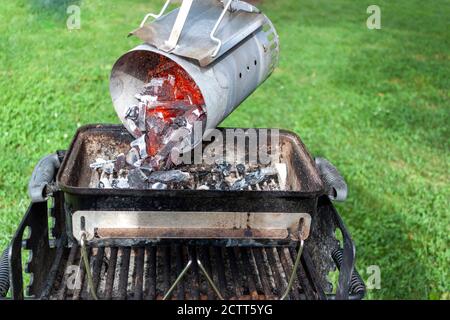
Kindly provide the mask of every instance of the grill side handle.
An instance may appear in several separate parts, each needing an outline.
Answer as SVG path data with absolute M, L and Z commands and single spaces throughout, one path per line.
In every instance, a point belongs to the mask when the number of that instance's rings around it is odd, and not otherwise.
M 341 231 L 343 238 L 342 248 L 332 251 L 332 258 L 335 262 L 340 272 L 339 273 L 338 285 L 336 291 L 336 295 L 332 296 L 329 296 L 329 299 L 344 300 L 350 299 L 353 300 L 358 300 L 363 298 L 365 294 L 365 286 L 363 281 L 355 269 L 356 249 L 353 241 L 342 219 L 335 208 L 331 204 L 330 200 L 326 200 L 330 206 L 336 228 Z
M 9 257 L 9 246 L 8 248 L 4 250 L 0 258 L 0 298 L 5 298 L 9 290 L 10 284 L 10 278 Z
M 364 282 L 355 267 L 353 267 L 353 271 L 351 275 L 350 282 L 349 297 L 348 295 L 349 300 L 361 300 L 365 297 L 366 289 Z M 332 252 L 332 257 L 335 262 L 338 269 L 341 270 L 344 258 L 344 249 L 340 248 Z M 329 299 L 335 299 L 337 296 L 329 296 Z
M 28 186 L 28 192 L 31 199 L 32 203 L 43 202 L 47 201 L 49 195 L 54 191 L 55 191 L 55 187 L 52 183 L 60 166 L 65 153 L 64 151 L 59 151 L 48 155 L 39 160 L 32 173 Z
M 348 193 L 348 188 L 345 180 L 334 165 L 326 159 L 321 157 L 316 157 L 315 160 L 316 166 L 324 183 L 326 188 L 326 192 L 330 200 L 337 201 L 345 201 L 347 197 Z

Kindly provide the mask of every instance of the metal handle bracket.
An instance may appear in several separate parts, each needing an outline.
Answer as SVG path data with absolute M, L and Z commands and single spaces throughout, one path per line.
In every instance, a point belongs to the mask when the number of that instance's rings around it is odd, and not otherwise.
M 150 17 L 154 18 L 156 20 L 160 18 L 163 15 L 171 1 L 172 0 L 167 0 L 161 10 L 158 14 L 149 13 L 145 16 L 140 25 L 141 29 L 142 28 Z

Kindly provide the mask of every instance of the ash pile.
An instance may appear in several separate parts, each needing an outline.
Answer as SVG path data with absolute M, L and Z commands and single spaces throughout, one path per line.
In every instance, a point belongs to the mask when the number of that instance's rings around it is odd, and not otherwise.
M 214 190 L 221 190 L 225 191 L 234 190 L 262 190 L 266 191 L 275 190 L 285 190 L 287 177 L 285 164 L 278 163 L 273 166 L 268 166 L 239 164 L 233 165 L 229 163 L 220 161 L 212 165 L 183 165 L 179 166 L 175 169 L 167 170 L 153 171 L 147 167 L 134 167 L 127 162 L 125 154 L 121 154 L 114 160 L 105 160 L 100 158 L 94 163 L 90 165 L 93 170 L 89 187 L 92 188 L 107 188 L 124 189 L 128 188 L 137 189 L 154 189 L 158 190 L 171 189 Z

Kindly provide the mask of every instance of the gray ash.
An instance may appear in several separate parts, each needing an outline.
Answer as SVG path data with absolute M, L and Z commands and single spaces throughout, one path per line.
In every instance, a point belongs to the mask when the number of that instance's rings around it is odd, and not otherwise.
M 94 188 L 141 189 L 157 190 L 172 189 L 211 190 L 235 191 L 238 190 L 282 190 L 280 183 L 287 178 L 280 176 L 279 170 L 272 166 L 267 166 L 239 164 L 233 164 L 225 162 L 221 162 L 211 165 L 183 165 L 179 166 L 175 169 L 169 170 L 153 171 L 144 167 L 137 168 L 132 165 L 126 160 L 124 155 L 120 154 L 115 160 L 110 160 L 98 159 L 91 166 L 93 173 L 91 180 L 90 187 Z
M 147 175 L 144 172 L 144 171 L 139 168 L 136 168 L 129 170 L 127 178 L 128 180 L 129 187 L 133 189 L 147 189 L 149 180 Z

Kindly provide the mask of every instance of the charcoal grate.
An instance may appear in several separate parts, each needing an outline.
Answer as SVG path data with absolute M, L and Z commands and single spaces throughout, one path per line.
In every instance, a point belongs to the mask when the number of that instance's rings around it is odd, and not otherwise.
M 161 300 L 191 256 L 193 265 L 168 299 L 206 300 L 218 299 L 205 277 L 200 271 L 195 259 L 200 260 L 225 299 L 236 300 L 255 300 L 278 299 L 284 291 L 295 260 L 296 249 L 285 246 L 277 246 L 260 248 L 209 246 L 178 245 L 151 245 L 132 247 L 98 247 L 89 249 L 89 257 L 95 290 L 99 299 Z M 87 277 L 80 258 L 80 247 L 75 245 L 70 248 L 65 249 L 63 262 L 53 284 L 49 299 L 81 300 L 92 299 L 88 290 Z M 316 298 L 303 264 L 299 268 L 293 287 L 287 299 L 299 300 Z

